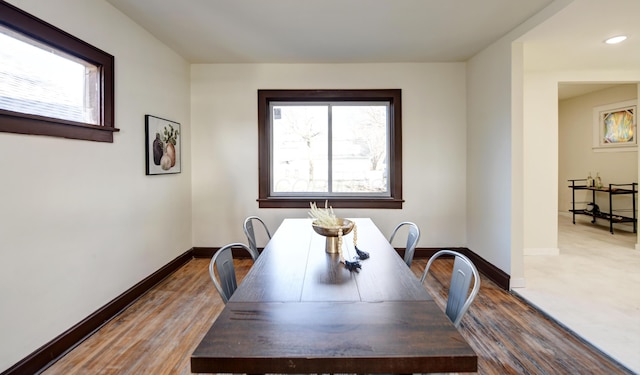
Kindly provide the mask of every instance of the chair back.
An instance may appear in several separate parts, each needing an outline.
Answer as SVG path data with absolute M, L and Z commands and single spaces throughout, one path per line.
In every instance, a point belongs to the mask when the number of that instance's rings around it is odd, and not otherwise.
M 425 281 L 429 269 L 434 260 L 443 255 L 452 255 L 455 257 L 448 294 L 447 303 L 445 313 L 457 328 L 462 318 L 479 292 L 480 284 L 480 279 L 478 271 L 472 262 L 465 256 L 457 252 L 449 250 L 440 250 L 430 258 L 428 262 L 420 282 Z M 474 283 L 470 294 L 469 289 L 473 278 Z
M 266 225 L 262 219 L 256 216 L 251 216 L 246 218 L 243 225 L 243 229 L 248 241 L 250 248 L 255 255 L 253 258 L 255 260 L 259 254 L 256 238 L 254 227 L 258 222 L 263 228 L 267 238 L 270 240 L 271 239 L 271 235 Z
M 396 226 L 391 235 L 389 239 L 389 243 L 393 243 L 394 238 L 400 229 L 406 226 L 408 229 L 407 239 L 404 256 L 404 260 L 406 264 L 410 267 L 414 256 L 416 247 L 420 237 L 420 232 L 419 228 L 415 223 L 411 222 L 402 222 Z
M 232 254 L 232 248 L 243 248 L 249 253 L 254 261 L 256 259 L 252 250 L 244 244 L 240 243 L 231 243 L 220 248 L 213 256 L 209 265 L 209 273 L 215 287 L 225 304 L 227 303 L 237 288 L 237 282 Z

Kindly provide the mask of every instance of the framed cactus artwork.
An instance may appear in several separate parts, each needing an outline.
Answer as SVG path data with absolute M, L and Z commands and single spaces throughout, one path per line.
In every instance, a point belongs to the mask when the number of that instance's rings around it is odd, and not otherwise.
M 145 115 L 146 165 L 146 175 L 172 174 L 181 172 L 181 149 L 180 145 L 181 131 L 180 124 L 176 122 L 150 115 Z

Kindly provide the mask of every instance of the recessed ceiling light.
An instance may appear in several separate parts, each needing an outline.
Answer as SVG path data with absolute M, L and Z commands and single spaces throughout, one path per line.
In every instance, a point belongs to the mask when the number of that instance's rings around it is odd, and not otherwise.
M 627 36 L 621 35 L 622 36 L 617 36 L 610 38 L 605 41 L 605 43 L 610 44 L 616 44 L 621 42 L 627 39 Z

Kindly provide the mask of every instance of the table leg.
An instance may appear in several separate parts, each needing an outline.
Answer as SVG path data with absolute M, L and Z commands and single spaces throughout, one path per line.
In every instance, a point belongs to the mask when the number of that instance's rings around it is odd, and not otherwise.
M 596 209 L 595 211 L 596 204 L 596 200 L 595 198 L 596 194 L 595 190 L 592 190 L 592 202 L 594 206 L 594 208 L 592 212 L 592 218 L 593 216 L 591 223 L 595 224 L 596 222 Z
M 609 217 L 610 233 L 613 234 L 614 234 L 613 227 L 613 213 L 612 200 L 611 187 L 611 183 L 609 186 L 609 193 L 608 191 L 609 199 Z

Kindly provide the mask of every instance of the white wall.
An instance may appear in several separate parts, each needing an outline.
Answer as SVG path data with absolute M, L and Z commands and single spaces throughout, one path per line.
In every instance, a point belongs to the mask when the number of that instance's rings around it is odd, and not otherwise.
M 557 104 L 558 100 L 557 85 L 553 93 L 543 96 L 534 97 L 531 91 L 541 91 L 548 82 L 540 80 L 525 73 L 523 138 L 524 200 L 524 254 L 552 254 L 557 253 L 557 235 L 558 231 L 557 216 L 557 207 L 558 165 L 557 161 L 558 139 L 557 123 L 558 113 Z M 544 106 L 543 111 L 538 105 Z
M 525 184 L 526 158 L 523 152 L 525 133 L 523 118 L 527 116 L 525 112 L 526 98 L 523 94 L 525 55 L 523 45 L 517 39 L 572 2 L 574 0 L 556 0 L 543 10 L 474 56 L 467 62 L 467 121 L 468 125 L 467 160 L 467 246 L 486 260 L 510 275 L 510 287 L 524 286 L 523 249 L 526 223 L 525 206 L 527 202 L 525 198 Z
M 467 116 L 468 129 L 467 148 L 467 172 L 468 194 L 467 221 L 468 239 L 467 247 L 506 273 L 511 273 L 511 207 L 512 203 L 511 178 L 511 66 L 512 51 L 510 43 L 503 42 L 494 44 L 475 56 L 468 62 L 467 73 L 468 77 L 467 90 L 468 109 Z
M 92 313 L 191 247 L 191 203 L 189 83 L 189 67 L 186 62 L 102 0 L 9 0 L 15 5 L 115 56 L 115 125 L 120 129 L 111 144 L 46 137 L 0 133 L 0 167 L 2 171 L 0 231 L 0 373 Z M 182 174 L 167 176 L 145 176 L 144 114 L 151 114 L 182 123 Z
M 565 213 L 572 208 L 572 191 L 568 187 L 570 179 L 585 179 L 590 172 L 593 178 L 598 172 L 604 184 L 615 183 L 624 184 L 638 181 L 638 159 L 637 148 L 633 151 L 598 152 L 593 150 L 593 114 L 594 108 L 636 99 L 638 89 L 636 84 L 626 84 L 559 101 L 559 184 L 558 188 L 559 204 L 558 210 Z M 614 208 L 632 208 L 632 202 L 629 195 L 625 196 L 614 196 Z M 596 197 L 599 207 L 608 211 L 608 194 L 600 193 Z M 584 202 L 591 199 L 591 193 L 576 191 L 576 201 Z M 583 204 L 576 208 L 585 208 Z M 631 213 L 622 214 L 630 217 Z M 591 219 L 583 217 L 586 221 Z
M 258 209 L 258 178 L 257 89 L 339 89 L 402 88 L 403 186 L 404 208 L 400 210 L 377 210 L 351 209 L 337 210 L 339 214 L 348 217 L 371 217 L 387 237 L 398 222 L 408 220 L 416 222 L 422 231 L 419 247 L 466 246 L 465 217 L 466 130 L 465 63 L 433 63 L 429 64 L 272 64 L 192 65 L 192 125 L 194 246 L 219 246 L 236 241 L 246 242 L 242 230 L 243 217 L 255 214 L 261 216 L 273 232 L 285 217 L 307 217 L 308 209 Z

